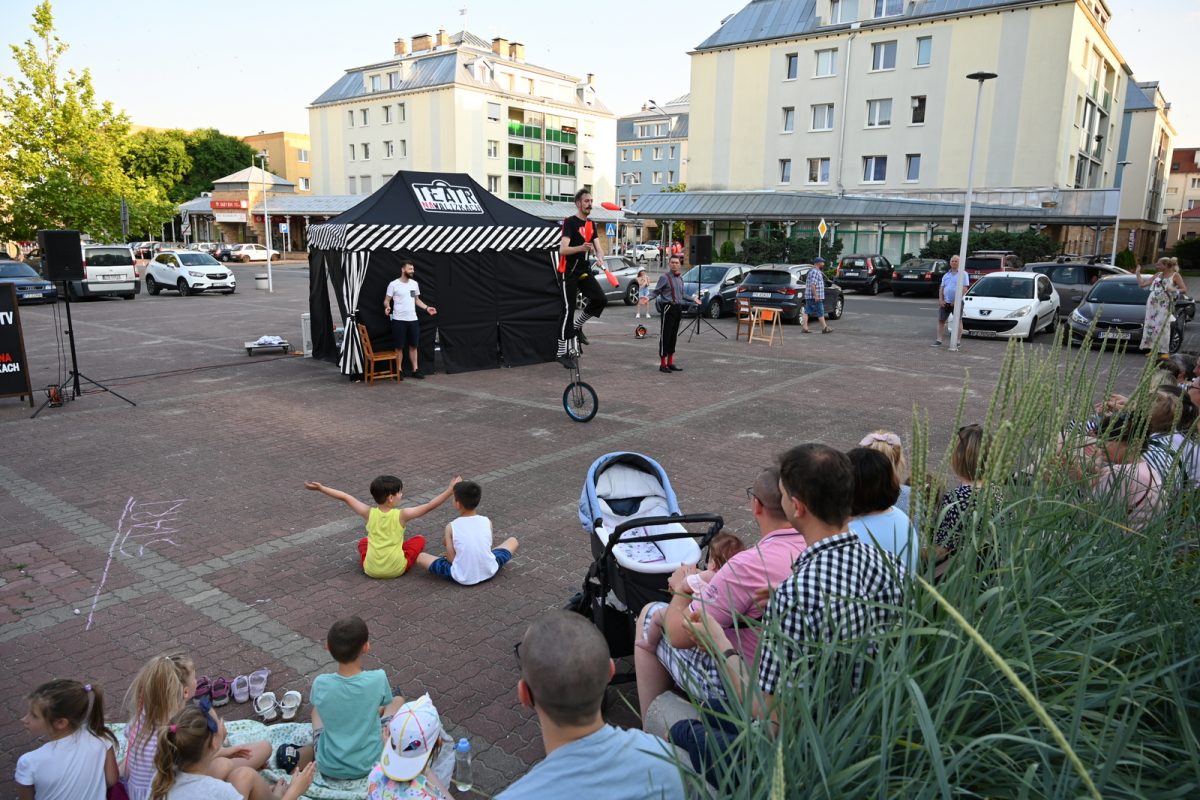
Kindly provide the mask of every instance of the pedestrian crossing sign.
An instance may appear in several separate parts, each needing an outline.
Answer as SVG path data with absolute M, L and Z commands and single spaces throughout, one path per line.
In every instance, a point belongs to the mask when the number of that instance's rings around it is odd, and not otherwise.
M 606 237 L 615 237 L 617 234 L 616 224 L 612 223 L 606 223 Z

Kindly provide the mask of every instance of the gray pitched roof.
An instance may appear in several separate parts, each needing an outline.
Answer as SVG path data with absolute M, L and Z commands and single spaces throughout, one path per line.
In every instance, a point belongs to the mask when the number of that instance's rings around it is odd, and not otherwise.
M 1132 82 L 1127 82 L 1127 88 L 1125 100 L 1125 111 L 1151 110 L 1156 108 L 1153 98 L 1153 93 L 1147 93 L 1145 86 L 1150 86 L 1157 87 L 1157 83 L 1151 84 L 1139 84 Z
M 828 20 L 821 20 L 825 25 L 818 26 L 815 0 L 753 0 L 695 48 L 702 50 L 808 34 L 823 28 L 836 29 L 850 24 L 828 25 Z M 917 18 L 1029 4 L 1031 0 L 905 0 L 903 15 L 875 20 L 859 20 L 864 23 L 897 24 Z M 1043 0 L 1048 3 L 1063 2 L 1067 0 Z
M 213 181 L 214 186 L 221 184 L 242 184 L 251 183 L 258 185 L 264 182 L 270 186 L 284 186 L 295 187 L 294 183 L 274 174 L 267 172 L 256 166 L 252 166 L 232 174 Z
M 507 202 L 520 210 L 543 219 L 553 221 L 560 221 L 575 213 L 574 203 L 547 201 L 519 200 L 508 200 Z M 595 222 L 601 223 L 625 221 L 625 212 L 616 212 L 605 209 L 596 203 L 590 216 Z

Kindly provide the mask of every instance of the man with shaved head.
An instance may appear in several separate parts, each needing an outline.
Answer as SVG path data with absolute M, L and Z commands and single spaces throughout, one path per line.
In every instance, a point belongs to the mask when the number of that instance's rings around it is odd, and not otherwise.
M 604 638 L 596 628 L 581 615 L 553 609 L 528 628 L 516 649 L 521 675 L 518 685 L 519 702 L 537 712 L 547 757 L 497 796 L 497 800 L 522 800 L 570 795 L 573 800 L 633 800 L 643 798 L 671 800 L 684 798 L 682 778 L 669 744 L 640 730 L 624 730 L 605 724 L 600 712 L 604 694 L 615 669 Z

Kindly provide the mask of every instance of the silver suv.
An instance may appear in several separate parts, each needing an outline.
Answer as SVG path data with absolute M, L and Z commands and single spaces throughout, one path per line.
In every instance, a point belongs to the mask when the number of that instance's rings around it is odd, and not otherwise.
M 138 273 L 131 248 L 125 244 L 110 245 L 85 245 L 82 249 L 84 276 L 83 281 L 71 281 L 67 283 L 67 290 L 72 298 L 111 296 L 118 296 L 124 299 L 133 299 L 141 290 Z

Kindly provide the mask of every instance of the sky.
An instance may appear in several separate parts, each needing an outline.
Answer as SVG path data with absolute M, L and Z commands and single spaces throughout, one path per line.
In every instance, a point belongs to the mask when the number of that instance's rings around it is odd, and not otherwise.
M 357 0 L 344 4 L 313 0 L 207 0 L 201 3 L 154 0 L 57 0 L 53 5 L 59 37 L 71 47 L 63 59 L 66 67 L 91 69 L 97 96 L 126 111 L 135 124 L 163 127 L 215 127 L 234 136 L 282 130 L 307 132 L 307 106 L 349 68 L 391 58 L 394 40 L 445 28 L 450 34 L 464 28 L 487 40 L 499 36 L 526 44 L 526 61 L 573 75 L 596 74 L 598 97 L 618 115 L 637 111 L 650 98 L 661 104 L 689 91 L 689 52 L 718 28 L 722 18 L 743 8 L 746 0 L 651 0 L 645 4 L 568 3 L 531 0 L 515 3 L 474 0 L 425 0 L 419 4 L 380 0 Z M 1200 146 L 1200 83 L 1189 64 L 1200 19 L 1199 0 L 1107 0 L 1113 15 L 1108 32 L 1139 81 L 1160 80 L 1177 131 L 1176 146 Z M 0 0 L 0 76 L 15 74 L 9 46 L 27 40 L 35 0 Z

